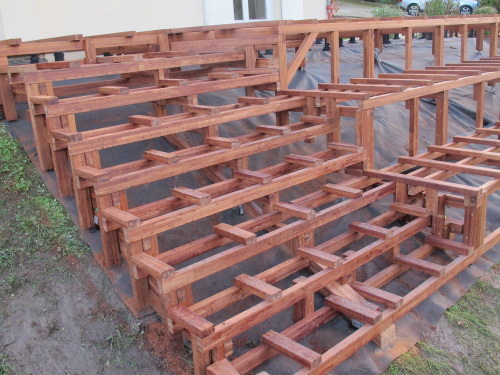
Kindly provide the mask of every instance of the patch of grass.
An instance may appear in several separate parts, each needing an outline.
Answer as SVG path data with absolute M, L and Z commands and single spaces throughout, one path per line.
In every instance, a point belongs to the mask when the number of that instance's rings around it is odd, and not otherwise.
M 423 342 L 418 342 L 415 348 L 406 353 L 401 356 L 394 362 L 390 366 L 384 374 L 387 375 L 450 375 L 455 373 L 453 369 L 446 361 L 446 358 L 451 354 L 439 349 L 438 349 Z
M 0 354 L 0 375 L 11 375 L 15 374 L 15 368 L 11 365 L 9 363 L 8 355 L 1 353 Z
M 133 345 L 138 343 L 142 347 L 144 331 L 142 324 L 138 323 L 131 324 L 125 323 L 115 328 L 114 332 L 107 338 L 107 340 L 110 346 L 106 364 L 110 364 L 123 366 L 125 364 L 132 368 L 136 366 L 134 361 L 129 359 L 126 361 L 123 360 L 124 352 Z
M 491 280 L 491 275 L 498 280 L 500 272 L 500 263 L 493 267 L 488 276 L 477 280 L 469 292 L 464 295 L 457 303 L 445 312 L 445 318 L 450 324 L 451 330 L 450 334 L 454 339 L 458 352 L 453 352 L 439 348 L 439 342 L 434 342 L 433 346 L 421 341 L 417 346 L 394 361 L 384 374 L 389 375 L 420 375 L 475 374 L 500 375 L 500 336 L 497 331 L 500 324 L 500 291 Z
M 32 269 L 42 270 L 45 274 L 52 269 L 57 268 L 57 261 L 63 257 L 70 256 L 80 257 L 89 251 L 88 246 L 83 242 L 77 229 L 65 209 L 51 194 L 43 184 L 35 168 L 26 154 L 18 140 L 12 138 L 4 124 L 0 124 L 0 223 L 0 294 L 0 298 L 11 294 L 24 285 L 27 278 L 36 284 L 36 275 L 32 274 Z M 29 267 L 30 265 L 43 262 L 42 267 Z

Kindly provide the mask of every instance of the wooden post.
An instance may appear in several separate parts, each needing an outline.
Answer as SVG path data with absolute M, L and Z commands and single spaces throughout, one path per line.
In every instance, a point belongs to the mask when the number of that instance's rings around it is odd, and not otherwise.
M 484 118 L 485 108 L 484 106 L 485 102 L 485 98 L 486 82 L 482 82 L 474 84 L 473 93 L 473 98 L 476 102 L 476 128 L 483 128 Z
M 419 146 L 419 98 L 414 98 L 406 101 L 406 107 L 409 111 L 409 156 L 415 156 L 418 154 Z
M 412 69 L 412 61 L 413 57 L 412 48 L 413 30 L 412 27 L 406 27 L 404 28 L 403 29 L 403 33 L 405 37 L 405 69 Z
M 440 93 L 436 94 L 436 128 L 435 143 L 438 145 L 442 145 L 447 142 L 448 126 L 448 113 L 449 99 L 449 95 L 448 90 Z
M 374 51 L 374 41 L 373 32 L 372 28 L 367 30 L 363 30 L 363 77 L 366 78 L 374 78 L 374 58 L 375 60 Z
M 329 40 L 331 52 L 331 83 L 340 83 L 340 59 L 339 36 L 339 31 L 334 31 L 329 34 Z
M 499 24 L 495 22 L 495 23 L 491 24 L 490 29 L 490 43 L 489 56 L 492 57 L 498 56 L 498 40 L 499 28 Z
M 467 52 L 468 32 L 468 24 L 464 24 L 460 26 L 461 42 L 461 62 L 463 62 L 467 60 Z
M 435 29 L 433 37 L 433 43 L 435 48 L 434 53 L 434 66 L 443 66 L 444 64 L 444 26 L 440 25 L 441 26 L 436 26 Z

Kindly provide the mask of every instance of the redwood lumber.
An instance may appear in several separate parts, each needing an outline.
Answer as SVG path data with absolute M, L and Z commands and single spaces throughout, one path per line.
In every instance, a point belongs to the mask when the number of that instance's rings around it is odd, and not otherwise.
M 301 165 L 307 167 L 317 167 L 321 165 L 323 161 L 322 159 L 314 157 L 308 156 L 297 155 L 293 154 L 290 154 L 285 156 L 285 161 L 289 163 Z
M 163 163 L 170 165 L 175 164 L 179 162 L 179 157 L 176 155 L 172 155 L 171 153 L 154 150 L 149 150 L 144 152 L 144 158 L 148 160 L 155 161 Z
M 381 227 L 366 223 L 358 222 L 354 222 L 349 225 L 349 229 L 354 232 L 363 233 L 367 235 L 386 240 L 386 239 L 391 238 L 393 234 L 393 230 Z
M 281 334 L 271 330 L 262 336 L 262 342 L 270 346 L 293 360 L 298 362 L 304 366 L 312 369 L 317 367 L 322 361 L 321 355 L 306 347 L 296 342 Z
M 184 187 L 179 187 L 172 189 L 172 196 L 186 201 L 190 203 L 200 205 L 204 205 L 210 203 L 211 198 L 210 194 L 205 193 Z
M 207 368 L 207 374 L 210 375 L 239 375 L 239 373 L 231 364 L 227 359 L 222 359 L 224 360 L 218 361 L 208 367 Z
M 266 184 L 270 183 L 272 179 L 271 175 L 259 172 L 247 170 L 237 169 L 239 170 L 234 170 L 233 175 L 234 178 L 236 178 L 253 182 L 260 184 Z
M 287 126 L 283 126 L 265 125 L 260 125 L 256 127 L 256 131 L 261 132 L 259 133 L 278 135 L 286 135 L 291 133 L 291 128 Z
M 325 299 L 325 304 L 329 307 L 338 311 L 349 317 L 349 318 L 357 320 L 363 323 L 371 324 L 375 324 L 381 320 L 382 316 L 380 312 L 376 310 L 367 307 L 361 304 L 352 301 L 346 298 L 331 295 Z
M 334 194 L 351 199 L 355 199 L 361 197 L 363 193 L 363 191 L 359 189 L 356 189 L 345 186 L 338 184 L 327 184 L 322 187 L 323 191 L 330 194 Z
M 161 124 L 161 119 L 157 117 L 142 115 L 135 115 L 133 116 L 129 116 L 128 120 L 131 124 L 138 125 L 153 126 L 157 126 Z
M 304 247 L 299 247 L 296 252 L 297 255 L 303 258 L 313 261 L 317 262 L 326 266 L 333 269 L 336 268 L 344 262 L 342 258 L 324 251 L 319 250 L 314 248 Z
M 270 302 L 274 302 L 282 297 L 282 293 L 281 289 L 275 287 L 257 278 L 250 276 L 246 274 L 242 274 L 233 279 L 236 286 L 267 301 Z
M 364 297 L 368 299 L 384 305 L 390 308 L 395 309 L 399 308 L 403 302 L 403 297 L 397 295 L 383 290 L 378 288 L 373 287 L 359 282 L 355 282 L 350 284 L 350 286 Z
M 420 259 L 405 255 L 399 255 L 394 257 L 393 261 L 398 264 L 407 266 L 413 269 L 426 273 L 430 275 L 439 277 L 443 275 L 445 271 L 445 267 L 444 266 Z
M 203 338 L 208 336 L 214 332 L 215 326 L 207 320 L 200 316 L 194 313 L 189 309 L 181 305 L 173 305 L 169 307 L 168 306 L 167 311 L 168 317 L 196 336 Z
M 430 236 L 425 238 L 425 242 L 430 245 L 444 250 L 449 250 L 458 254 L 463 255 L 469 255 L 473 250 L 473 246 L 462 243 L 457 242 L 449 239 L 442 238 L 435 236 Z
M 98 91 L 101 95 L 123 95 L 128 94 L 129 90 L 127 87 L 113 86 L 108 86 L 106 87 L 100 87 Z
M 223 223 L 222 223 L 213 227 L 215 233 L 220 236 L 245 245 L 251 244 L 256 242 L 257 237 L 255 233 L 233 226 Z
M 167 279 L 172 276 L 175 272 L 174 268 L 166 264 L 154 257 L 144 252 L 131 256 L 131 262 L 142 270 L 146 272 L 152 276 L 156 279 L 163 280 Z
M 221 147 L 231 149 L 238 148 L 240 145 L 240 141 L 221 137 L 217 137 L 213 136 L 214 137 L 207 137 L 206 136 L 205 141 L 208 145 Z
M 294 204 L 283 202 L 273 203 L 273 210 L 279 212 L 295 217 L 305 220 L 309 220 L 317 215 L 316 214 L 315 210 L 305 207 Z
M 390 209 L 397 212 L 406 214 L 418 217 L 429 217 L 431 213 L 429 209 L 412 205 L 411 205 L 398 202 L 391 204 Z

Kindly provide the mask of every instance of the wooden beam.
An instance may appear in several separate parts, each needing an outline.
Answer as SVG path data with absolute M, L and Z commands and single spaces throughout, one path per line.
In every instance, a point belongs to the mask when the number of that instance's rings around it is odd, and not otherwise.
M 322 190 L 327 193 L 332 194 L 334 194 L 351 199 L 355 199 L 360 197 L 363 195 L 363 191 L 359 189 L 352 188 L 338 184 L 327 184 L 322 186 Z
M 215 326 L 210 322 L 197 314 L 194 313 L 189 309 L 181 305 L 172 305 L 166 309 L 168 317 L 180 325 L 191 333 L 198 337 L 203 338 L 207 337 L 215 331 Z
M 426 237 L 425 242 L 429 245 L 445 250 L 449 250 L 458 254 L 467 256 L 470 255 L 473 250 L 473 246 L 451 240 L 435 236 Z
M 272 177 L 271 175 L 255 171 L 238 169 L 233 171 L 233 177 L 236 178 L 253 182 L 260 184 L 267 184 L 271 182 L 272 181 Z
M 380 312 L 373 309 L 367 307 L 359 303 L 354 302 L 346 298 L 341 297 L 332 295 L 325 299 L 325 304 L 329 307 L 335 310 L 339 311 L 350 318 L 357 320 L 363 323 L 371 324 L 375 324 L 381 320 L 382 316 Z
M 392 237 L 394 230 L 381 227 L 366 223 L 360 222 L 354 222 L 349 225 L 349 229 L 352 231 L 365 234 L 366 235 L 386 240 Z
M 233 279 L 236 286 L 269 302 L 273 302 L 282 298 L 282 290 L 271 285 L 259 279 L 250 276 L 246 274 L 242 274 Z
M 128 120 L 130 124 L 139 125 L 151 126 L 151 127 L 160 125 L 161 123 L 161 118 L 151 116 L 139 115 L 135 115 L 133 116 L 129 116 Z
M 411 268 L 428 274 L 434 276 L 438 277 L 443 275 L 445 271 L 445 267 L 444 266 L 420 259 L 405 255 L 399 255 L 393 258 L 394 263 L 410 267 Z
M 285 214 L 305 220 L 310 220 L 316 216 L 316 211 L 313 209 L 293 204 L 291 203 L 279 202 L 272 205 L 274 211 L 280 212 Z
M 322 159 L 314 157 L 308 156 L 297 155 L 293 154 L 290 154 L 285 156 L 285 161 L 292 164 L 296 164 L 301 165 L 307 167 L 317 167 L 321 165 L 323 161 Z
M 266 344 L 295 361 L 311 369 L 318 367 L 322 362 L 321 354 L 317 353 L 310 349 L 296 342 L 281 334 L 271 330 L 262 336 L 262 342 Z
M 430 217 L 431 212 L 429 209 L 412 205 L 411 205 L 398 202 L 391 204 L 390 209 L 390 210 L 401 213 L 413 216 L 426 218 L 425 217 Z
M 221 223 L 213 227 L 215 233 L 221 237 L 227 238 L 238 243 L 246 245 L 251 244 L 256 242 L 257 237 L 255 233 L 233 226 L 229 225 L 225 223 Z
M 179 187 L 172 189 L 172 196 L 186 201 L 190 203 L 199 205 L 203 205 L 207 204 L 211 202 L 211 195 L 206 193 L 200 192 L 189 188 L 183 187 Z
M 358 282 L 350 283 L 350 286 L 364 297 L 375 302 L 380 303 L 390 308 L 395 309 L 399 308 L 403 302 L 403 297 L 397 295 L 374 287 L 369 285 Z
M 131 256 L 131 262 L 144 271 L 156 279 L 163 280 L 167 279 L 175 274 L 175 269 L 167 264 L 148 254 L 144 252 Z
M 166 152 L 154 150 L 149 150 L 144 152 L 144 158 L 148 160 L 153 161 L 164 163 L 169 165 L 178 163 L 180 159 L 179 160 L 179 156 Z
M 262 133 L 266 134 L 279 135 L 286 135 L 291 133 L 291 128 L 287 126 L 281 126 L 265 125 L 261 125 L 256 127 L 256 131 Z
M 231 149 L 237 148 L 240 146 L 240 142 L 241 141 L 232 139 L 214 136 L 212 137 L 206 137 L 205 139 L 205 143 L 209 145 Z
M 127 87 L 113 86 L 107 86 L 103 87 L 100 87 L 98 90 L 99 94 L 104 95 L 125 95 L 129 93 L 129 89 Z
M 343 259 L 337 256 L 314 248 L 304 247 L 299 247 L 296 252 L 297 255 L 301 257 L 309 260 L 314 261 L 333 269 L 338 267 L 343 263 Z

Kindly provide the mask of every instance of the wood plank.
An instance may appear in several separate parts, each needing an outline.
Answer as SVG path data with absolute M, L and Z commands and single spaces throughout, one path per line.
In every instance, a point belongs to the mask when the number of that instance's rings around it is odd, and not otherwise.
M 352 188 L 338 184 L 327 184 L 322 186 L 322 190 L 327 193 L 332 194 L 334 194 L 351 199 L 354 199 L 359 198 L 363 195 L 363 191 L 359 189 Z
M 70 129 L 66 128 L 62 129 L 57 129 L 51 130 L 51 133 L 53 137 L 59 140 L 63 140 L 71 142 L 81 141 L 83 138 L 83 136 L 81 132 L 76 132 Z
M 334 122 L 332 117 L 315 115 L 303 115 L 300 117 L 300 121 L 305 123 L 322 124 L 333 124 L 333 122 Z
M 369 93 L 342 91 L 316 90 L 280 90 L 280 95 L 299 96 L 307 97 L 328 98 L 348 100 L 364 100 L 370 97 Z
M 223 148 L 232 149 L 237 148 L 240 146 L 240 142 L 241 141 L 232 139 L 214 136 L 212 137 L 206 137 L 205 139 L 205 143 L 212 146 L 223 147 Z
M 223 360 L 218 361 L 206 368 L 208 375 L 239 375 L 239 373 L 231 364 L 227 359 L 223 359 Z
M 38 63 L 36 65 L 37 70 L 55 69 L 72 68 L 77 68 L 81 66 L 82 64 L 82 60 L 73 60 L 69 61 L 58 61 L 54 62 Z
M 214 231 L 218 236 L 230 239 L 230 240 L 246 245 L 251 244 L 256 242 L 257 237 L 255 233 L 233 226 L 229 225 L 225 223 L 221 223 L 213 227 Z
M 168 317 L 180 325 L 191 333 L 198 337 L 203 338 L 207 337 L 215 331 L 215 326 L 210 322 L 197 314 L 194 313 L 189 309 L 181 305 L 174 305 L 166 308 Z
M 161 125 L 161 118 L 156 117 L 152 116 L 140 115 L 136 115 L 132 116 L 129 116 L 128 120 L 130 124 L 139 125 L 152 126 L 150 127 Z
M 483 176 L 496 178 L 500 178 L 500 171 L 492 168 L 482 167 L 472 165 L 468 165 L 448 162 L 428 159 L 416 157 L 399 157 L 398 159 L 399 163 L 415 165 L 432 168 L 461 173 L 466 173 L 470 174 Z
M 373 309 L 367 307 L 359 303 L 354 302 L 346 298 L 341 297 L 332 295 L 325 299 L 325 304 L 329 307 L 335 310 L 339 311 L 350 318 L 357 320 L 363 323 L 371 324 L 375 324 L 381 320 L 382 316 L 380 312 Z
M 496 135 L 500 135 L 500 128 L 478 128 L 474 130 L 476 131 L 474 132 L 481 134 Z
M 156 279 L 163 280 L 167 279 L 175 274 L 175 269 L 167 264 L 148 254 L 144 252 L 131 256 L 131 262 L 144 271 Z
M 303 258 L 311 260 L 319 263 L 328 267 L 328 268 L 335 269 L 343 263 L 343 259 L 337 256 L 315 248 L 305 247 L 299 247 L 296 252 L 297 255 Z
M 358 282 L 350 283 L 350 286 L 364 297 L 375 302 L 380 303 L 390 308 L 395 309 L 399 308 L 403 302 L 403 297 L 397 295 L 374 287 L 369 285 Z
M 429 151 L 434 152 L 440 152 L 445 154 L 469 157 L 474 157 L 481 158 L 489 160 L 500 161 L 500 153 L 496 153 L 484 151 L 469 150 L 454 148 L 452 147 L 431 145 L 428 148 Z
M 208 78 L 212 80 L 225 79 L 235 79 L 239 77 L 238 73 L 232 72 L 213 72 L 208 74 Z
M 454 142 L 462 142 L 472 144 L 479 144 L 494 147 L 500 147 L 500 140 L 496 140 L 480 138 L 475 137 L 471 136 L 454 136 L 453 139 Z
M 190 82 L 186 79 L 159 79 L 157 82 L 157 86 L 162 87 L 174 87 L 187 86 L 189 83 Z
M 98 92 L 102 95 L 125 95 L 129 93 L 129 91 L 128 87 L 112 86 L 106 86 L 98 88 Z
M 233 177 L 236 178 L 253 182 L 261 184 L 267 184 L 271 182 L 272 181 L 272 177 L 271 175 L 255 171 L 238 169 L 233 171 Z
M 318 367 L 322 363 L 322 359 L 321 355 L 281 334 L 271 330 L 262 336 L 262 342 L 266 344 L 295 361 L 311 369 Z
M 364 148 L 363 146 L 339 142 L 328 142 L 327 147 L 330 149 L 338 151 L 349 152 L 357 153 L 359 152 L 363 152 Z
M 265 125 L 261 125 L 256 127 L 256 131 L 264 134 L 281 135 L 286 135 L 291 133 L 291 128 L 287 126 L 281 126 Z
M 433 81 L 428 79 L 419 79 L 387 78 L 353 78 L 349 81 L 352 83 L 359 84 L 357 83 L 364 84 L 377 84 L 396 85 L 400 85 L 406 87 L 425 86 L 429 86 L 433 84 Z
M 304 220 L 310 220 L 316 216 L 316 211 L 313 209 L 293 204 L 291 203 L 279 202 L 272 205 L 274 211 L 280 212 L 289 215 L 293 217 L 297 217 Z
M 43 105 L 54 105 L 59 103 L 59 101 L 58 97 L 54 96 L 44 95 L 34 95 L 36 96 L 31 96 L 30 95 L 29 100 L 32 104 Z
M 114 207 L 109 207 L 102 212 L 105 219 L 109 220 L 120 225 L 121 227 L 129 229 L 138 227 L 140 224 L 140 218 L 136 216 L 118 208 Z
M 405 175 L 389 172 L 383 172 L 371 170 L 366 170 L 362 173 L 366 176 L 376 178 L 389 180 L 410 185 L 415 185 L 438 190 L 442 190 L 468 196 L 479 196 L 481 193 L 481 189 L 464 185 L 443 181 L 433 180 L 428 178 Z
M 190 203 L 199 205 L 203 205 L 207 204 L 211 202 L 211 195 L 206 193 L 200 192 L 189 188 L 183 187 L 175 187 L 171 192 L 174 197 L 184 200 Z
M 198 105 L 189 105 L 185 107 L 185 111 L 194 113 L 210 115 L 220 113 L 220 107 L 216 106 Z
M 166 152 L 154 150 L 149 150 L 144 152 L 144 158 L 148 160 L 153 161 L 164 163 L 170 165 L 175 164 L 179 162 L 179 156 Z
M 348 90 L 357 91 L 374 92 L 387 93 L 396 92 L 400 92 L 404 90 L 404 86 L 391 85 L 375 84 L 357 84 L 353 83 L 349 84 L 325 83 L 318 83 L 318 89 L 335 90 Z
M 246 274 L 242 274 L 234 278 L 234 283 L 236 286 L 269 302 L 273 302 L 282 298 L 282 290 L 274 286 L 254 277 L 250 276 Z
M 403 255 L 399 255 L 393 258 L 394 263 L 410 267 L 411 268 L 428 274 L 434 276 L 438 277 L 443 275 L 445 271 L 445 267 L 441 265 L 437 264 L 427 261 L 409 256 Z
M 285 161 L 292 164 L 296 164 L 301 165 L 307 167 L 317 167 L 321 165 L 323 161 L 323 160 L 315 157 L 298 155 L 292 154 L 290 154 L 285 156 Z
M 392 211 L 393 211 L 413 216 L 426 218 L 430 216 L 431 212 L 429 209 L 413 205 L 406 204 L 398 202 L 391 204 L 390 209 Z
M 473 250 L 473 246 L 451 240 L 435 236 L 426 237 L 425 242 L 429 245 L 445 250 L 449 250 L 458 254 L 467 256 L 471 254 Z
M 91 181 L 94 182 L 99 182 L 108 181 L 110 177 L 109 176 L 109 175 L 106 171 L 89 166 L 81 166 L 80 167 L 76 167 L 73 171 L 74 175 Z
M 378 238 L 385 240 L 392 238 L 394 230 L 392 229 L 388 229 L 367 223 L 359 222 L 354 222 L 349 225 L 349 229 L 352 231 L 365 234 L 366 235 Z

